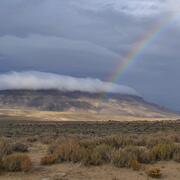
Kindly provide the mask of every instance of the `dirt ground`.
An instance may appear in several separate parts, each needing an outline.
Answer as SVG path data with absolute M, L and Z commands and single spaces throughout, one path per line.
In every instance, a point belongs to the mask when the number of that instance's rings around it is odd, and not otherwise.
M 148 178 L 144 170 L 138 171 L 134 171 L 130 169 L 122 168 L 116 168 L 111 165 L 107 165 L 92 167 L 85 167 L 79 164 L 75 164 L 67 163 L 60 164 L 48 166 L 41 166 L 39 162 L 41 158 L 46 152 L 47 146 L 38 142 L 31 144 L 29 154 L 32 160 L 33 164 L 33 168 L 30 172 L 26 173 L 21 172 L 19 173 L 4 173 L 0 175 L 0 180 L 151 180 L 151 178 Z M 180 164 L 170 161 L 166 162 L 160 162 L 156 164 L 150 165 L 143 167 L 146 169 L 152 167 L 156 167 L 161 169 L 163 175 L 161 179 L 168 180 L 180 180 Z

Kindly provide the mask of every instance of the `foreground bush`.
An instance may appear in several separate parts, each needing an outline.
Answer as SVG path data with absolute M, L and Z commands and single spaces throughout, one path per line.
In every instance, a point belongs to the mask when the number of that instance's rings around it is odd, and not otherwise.
M 157 168 L 152 168 L 154 169 L 151 169 L 146 172 L 149 177 L 156 178 L 161 178 L 162 176 L 161 170 Z
M 88 166 L 89 165 L 100 165 L 105 163 L 109 163 L 111 160 L 111 154 L 112 148 L 110 146 L 103 144 L 96 146 L 95 148 L 91 150 L 92 149 L 85 149 L 85 153 L 83 154 L 83 158 L 82 160 L 84 165 Z
M 167 143 L 169 140 L 165 143 L 156 144 L 151 147 L 147 145 L 147 141 L 146 137 L 141 136 L 137 139 L 138 135 L 127 136 L 127 138 L 124 136 L 113 136 L 101 138 L 87 139 L 80 139 L 82 140 L 74 139 L 60 139 L 55 143 L 49 146 L 49 154 L 41 159 L 41 164 L 45 165 L 64 162 L 72 162 L 76 163 L 78 162 L 83 164 L 87 166 L 92 165 L 99 165 L 107 163 L 111 163 L 118 167 L 124 167 L 133 168 L 134 170 L 138 170 L 142 164 L 147 164 L 162 160 L 174 160 L 180 163 L 180 145 L 171 143 Z M 160 142 L 159 138 L 157 142 Z M 164 143 L 167 140 L 163 140 Z
M 147 163 L 147 164 L 152 162 L 152 158 L 150 153 L 147 149 L 138 147 L 136 146 L 128 146 L 122 149 L 118 150 L 116 150 L 112 155 L 112 163 L 117 167 L 132 167 L 132 162 L 143 163 Z
M 18 171 L 22 171 L 26 172 L 30 170 L 32 165 L 31 161 L 29 157 L 29 156 L 22 154 L 11 154 L 13 155 L 9 155 L 4 158 L 3 157 L 2 165 L 3 163 L 3 168 L 7 171 L 14 172 Z
M 71 139 L 70 139 L 65 142 L 64 142 L 59 145 L 57 145 L 57 147 L 53 150 L 51 150 L 51 153 L 57 157 L 57 161 L 60 162 L 73 162 L 75 163 L 81 161 L 85 153 L 85 149 L 80 146 L 78 142 L 78 141 Z
M 90 165 L 99 165 L 105 163 L 107 163 L 111 161 L 111 147 L 107 145 L 103 144 L 99 145 L 93 142 L 91 145 L 90 141 L 84 141 L 80 142 L 76 140 L 72 139 L 68 139 L 68 140 L 62 142 L 58 144 L 56 144 L 50 145 L 49 150 L 49 152 L 50 154 L 46 156 L 41 159 L 41 164 L 45 165 L 57 163 L 55 162 L 73 162 L 75 163 L 80 162 L 85 165 L 87 166 Z

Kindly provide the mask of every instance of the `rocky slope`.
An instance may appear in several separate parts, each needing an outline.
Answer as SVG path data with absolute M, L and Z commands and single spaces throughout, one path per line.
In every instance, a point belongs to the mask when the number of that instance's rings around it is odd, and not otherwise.
M 76 91 L 72 92 L 67 92 L 55 90 L 5 90 L 0 92 L 0 108 L 3 109 L 7 108 L 10 109 L 28 109 L 46 111 L 71 112 L 86 112 L 104 114 L 123 115 L 127 115 L 143 117 L 159 117 L 173 115 L 174 113 L 164 108 L 154 104 L 147 102 L 142 98 L 137 96 L 116 94 L 89 93 L 85 92 Z

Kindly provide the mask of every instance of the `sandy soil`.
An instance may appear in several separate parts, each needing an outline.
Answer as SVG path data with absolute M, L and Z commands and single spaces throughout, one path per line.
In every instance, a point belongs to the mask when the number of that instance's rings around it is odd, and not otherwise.
M 138 172 L 128 169 L 123 168 L 123 169 L 116 168 L 111 166 L 112 165 L 107 165 L 96 167 L 91 167 L 87 168 L 82 166 L 78 164 L 59 164 L 61 165 L 57 165 L 42 167 L 37 167 L 30 172 L 28 173 L 11 173 L 5 174 L 0 176 L 0 180 L 102 180 L 151 180 L 151 178 L 148 179 L 148 178 L 144 171 L 140 171 Z M 180 165 L 173 162 L 161 162 L 155 165 L 155 166 L 160 168 L 162 171 L 163 176 L 162 179 L 167 180 L 179 180 L 180 178 Z
M 43 145 L 39 143 L 35 143 L 31 146 L 29 154 L 33 162 L 33 168 L 30 172 L 26 173 L 21 172 L 19 173 L 4 173 L 0 175 L 0 180 L 151 180 L 151 178 L 148 178 L 145 172 L 145 170 L 139 171 L 134 171 L 130 169 L 122 168 L 116 168 L 111 165 L 106 165 L 94 167 L 83 167 L 82 165 L 78 164 L 69 164 L 71 163 L 60 164 L 49 166 L 41 166 L 39 165 L 40 159 L 46 152 L 46 145 Z M 169 162 L 160 162 L 154 165 L 146 166 L 145 169 L 151 167 L 157 167 L 161 169 L 163 175 L 162 179 L 167 180 L 180 180 L 180 164 L 171 161 Z

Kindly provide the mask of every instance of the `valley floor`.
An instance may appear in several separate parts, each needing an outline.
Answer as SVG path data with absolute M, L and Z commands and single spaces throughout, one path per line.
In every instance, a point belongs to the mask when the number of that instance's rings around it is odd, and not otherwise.
M 124 141 L 134 145 L 131 147 L 135 147 L 141 148 L 142 145 L 137 143 L 144 143 L 143 148 L 147 148 L 148 150 L 161 143 L 167 143 L 168 147 L 171 145 L 171 141 L 174 145 L 180 145 L 180 120 L 173 121 L 169 120 L 165 121 L 155 121 L 151 122 L 147 121 L 123 122 L 116 122 L 112 121 L 104 122 L 60 122 L 25 120 L 11 119 L 11 117 L 0 116 L 0 136 L 8 140 L 12 143 L 19 142 L 28 146 L 29 151 L 25 153 L 32 159 L 32 169 L 28 172 L 0 172 L 0 180 L 102 180 L 151 180 L 152 178 L 148 177 L 146 171 L 152 168 L 159 168 L 163 176 L 161 178 L 165 180 L 180 180 L 180 164 L 172 159 L 165 161 L 157 161 L 154 163 L 142 164 L 140 171 L 135 171 L 131 168 L 118 168 L 110 163 L 97 166 L 85 166 L 80 163 L 69 163 L 65 162 L 46 166 L 40 164 L 41 159 L 47 154 L 48 147 L 57 139 L 66 138 L 90 139 L 93 139 L 92 144 L 99 138 L 106 138 L 106 136 L 110 137 L 110 143 L 114 143 L 112 137 L 118 137 L 120 136 L 125 137 Z M 180 163 L 180 152 L 177 152 L 177 159 Z M 133 142 L 129 141 L 130 137 Z M 156 141 L 152 142 L 154 140 L 158 140 Z

